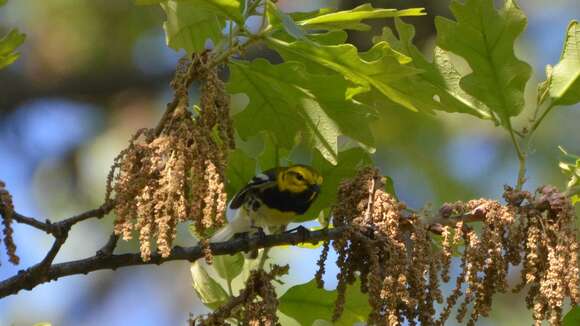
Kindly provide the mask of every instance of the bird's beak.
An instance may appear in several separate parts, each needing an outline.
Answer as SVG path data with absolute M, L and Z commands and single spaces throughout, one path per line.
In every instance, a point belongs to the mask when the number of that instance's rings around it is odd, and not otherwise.
M 316 193 L 320 192 L 320 185 L 316 184 L 312 185 L 308 188 L 313 192 Z

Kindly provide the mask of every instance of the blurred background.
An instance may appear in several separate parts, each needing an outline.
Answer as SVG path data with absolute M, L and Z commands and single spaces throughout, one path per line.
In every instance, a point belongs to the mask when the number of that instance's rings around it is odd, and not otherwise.
M 27 34 L 19 60 L 7 69 L 0 71 L 0 176 L 13 196 L 17 211 L 26 215 L 57 220 L 99 205 L 104 197 L 104 181 L 114 156 L 127 145 L 128 137 L 137 129 L 154 125 L 171 96 L 168 84 L 176 62 L 181 55 L 166 47 L 162 28 L 163 14 L 159 6 L 137 7 L 129 0 L 107 1 L 83 0 L 9 0 L 6 6 L 0 8 L 0 31 L 2 35 L 12 26 Z M 506 183 L 513 184 L 516 178 L 517 162 L 507 134 L 489 123 L 462 114 L 427 116 L 396 108 L 385 107 L 373 128 L 377 139 L 376 164 L 394 180 L 400 198 L 414 208 L 477 197 L 499 198 Z M 188 263 L 176 262 L 157 266 L 134 267 L 69 277 L 0 300 L 0 325 L 31 325 L 38 322 L 50 322 L 55 325 L 184 325 L 190 312 L 196 314 L 206 312 L 192 290 Z M 520 3 L 529 18 L 528 27 L 518 46 L 518 55 L 534 67 L 535 74 L 529 85 L 529 103 L 535 103 L 535 84 L 545 78 L 544 66 L 558 61 L 567 23 L 580 17 L 580 4 L 575 0 L 551 0 L 548 7 L 543 0 L 527 0 Z M 548 183 L 563 187 L 566 178 L 558 170 L 559 144 L 576 154 L 580 153 L 580 109 L 558 106 L 535 135 L 529 162 L 529 188 Z M 75 226 L 68 241 L 55 261 L 61 262 L 93 255 L 106 241 L 112 229 L 112 217 L 98 221 L 91 220 Z M 41 260 L 51 244 L 51 238 L 25 226 L 14 225 L 21 265 L 16 267 L 9 264 L 5 255 L 1 253 L 0 279 L 4 279 Z M 407 19 L 417 28 L 417 44 L 429 53 L 434 43 L 434 15 L 449 16 L 448 1 L 371 1 L 375 7 L 399 8 L 426 7 L 429 16 Z M 533 322 L 522 298 L 512 295 L 497 296 L 491 319 L 480 320 L 479 325 L 528 325 Z M 276 259 L 302 271 L 287 278 L 286 286 L 309 281 L 313 276 L 318 249 L 275 249 Z M 278 0 L 279 5 L 286 11 L 305 11 L 325 7 L 348 9 L 368 1 L 344 1 Z M 371 37 L 392 21 L 373 21 L 373 33 L 351 33 L 349 41 L 364 50 L 371 45 Z M 194 242 L 184 226 L 178 235 L 177 244 L 191 246 Z M 136 252 L 137 244 L 121 242 L 118 252 Z M 327 287 L 335 286 L 334 269 L 329 266 Z M 515 124 L 524 125 L 531 113 L 529 107 Z

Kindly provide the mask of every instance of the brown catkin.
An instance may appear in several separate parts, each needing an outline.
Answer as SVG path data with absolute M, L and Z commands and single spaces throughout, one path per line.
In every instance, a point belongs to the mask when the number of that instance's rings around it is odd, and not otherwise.
M 203 239 L 224 223 L 227 199 L 225 188 L 225 173 L 228 153 L 234 146 L 233 130 L 229 113 L 229 98 L 215 69 L 207 68 L 207 53 L 199 55 L 195 55 L 192 61 L 182 60 L 172 83 L 175 93 L 174 100 L 169 105 L 157 128 L 140 130 L 130 141 L 129 145 L 115 160 L 108 178 L 106 197 L 108 202 L 114 194 L 116 219 L 114 229 L 116 234 L 127 240 L 131 239 L 134 231 L 138 231 L 142 260 L 149 260 L 154 249 L 164 258 L 170 255 L 178 224 L 185 221 L 193 221 L 195 232 Z M 201 88 L 200 108 L 194 115 L 188 103 L 188 89 L 194 79 L 200 80 Z M 211 261 L 211 252 L 206 244 L 204 252 L 207 261 Z
M 361 291 L 368 294 L 371 310 L 367 322 L 374 325 L 399 325 L 405 322 L 411 325 L 443 325 L 457 306 L 456 315 L 458 322 L 474 326 L 480 317 L 489 316 L 495 294 L 508 291 L 507 277 L 510 266 L 522 264 L 522 281 L 513 291 L 522 291 L 527 284 L 526 302 L 538 326 L 545 320 L 551 325 L 560 325 L 563 313 L 561 308 L 568 299 L 575 306 L 580 301 L 577 230 L 575 226 L 575 213 L 568 197 L 551 186 L 540 187 L 533 193 L 506 188 L 503 196 L 507 203 L 503 205 L 496 200 L 482 199 L 443 204 L 439 212 L 438 228 L 424 223 L 416 213 L 404 212 L 405 206 L 386 192 L 383 180 L 375 168 L 364 168 L 352 179 L 344 181 L 339 187 L 337 203 L 332 209 L 333 225 L 347 228 L 343 235 L 331 244 L 338 254 L 337 265 L 339 269 L 336 301 L 333 316 L 334 322 L 339 319 L 346 303 L 346 289 L 359 275 Z M 455 286 L 445 299 L 440 291 L 440 279 L 448 283 L 452 257 L 456 248 L 464 248 L 457 253 L 460 257 L 459 273 L 455 278 Z M 434 249 L 429 231 L 442 235 L 442 247 L 440 251 Z M 466 224 L 471 221 L 483 222 L 477 232 Z M 436 317 L 435 304 L 446 302 L 440 314 Z M 319 267 L 328 254 L 325 248 L 319 260 Z M 321 280 L 324 269 L 319 268 L 315 279 Z
M 211 326 L 226 325 L 226 320 L 233 317 L 239 320 L 241 325 L 262 326 L 271 326 L 280 325 L 276 312 L 279 304 L 273 283 L 280 277 L 288 273 L 288 266 L 280 266 L 274 265 L 269 273 L 263 270 L 253 270 L 247 280 L 244 289 L 241 290 L 238 296 L 232 298 L 226 303 L 205 317 L 190 318 L 189 325 Z
M 12 220 L 13 222 L 14 207 L 11 194 L 8 191 L 4 182 L 0 180 L 0 216 L 2 219 L 3 230 L 2 232 L 3 236 L 3 240 L 9 260 L 13 264 L 18 266 L 20 259 L 16 254 L 16 246 L 13 237 Z

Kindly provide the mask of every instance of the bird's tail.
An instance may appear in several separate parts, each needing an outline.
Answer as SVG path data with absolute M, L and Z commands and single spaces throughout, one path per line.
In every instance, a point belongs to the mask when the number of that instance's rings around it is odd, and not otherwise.
M 228 240 L 232 238 L 237 233 L 231 223 L 226 225 L 219 230 L 210 238 L 210 242 L 214 243 L 217 242 L 223 242 Z
M 210 238 L 210 242 L 223 242 L 229 240 L 234 237 L 235 234 L 249 232 L 251 229 L 251 221 L 247 215 L 244 209 L 238 209 L 234 218 L 226 225 L 219 230 Z

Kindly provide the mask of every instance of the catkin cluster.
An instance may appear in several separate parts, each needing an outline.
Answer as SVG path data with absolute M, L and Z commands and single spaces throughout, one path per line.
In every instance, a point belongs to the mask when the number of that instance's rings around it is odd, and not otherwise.
M 278 306 L 278 301 L 274 286 L 272 282 L 277 280 L 277 278 L 288 273 L 288 265 L 284 266 L 280 266 L 274 265 L 269 273 L 261 269 L 252 271 L 246 282 L 245 287 L 238 296 L 232 298 L 226 303 L 204 318 L 191 318 L 189 322 L 191 326 L 197 325 L 204 326 L 215 326 L 228 325 L 228 319 L 240 321 L 236 324 L 251 326 L 271 326 L 280 325 L 276 313 Z
M 138 232 L 142 259 L 146 261 L 150 259 L 153 238 L 159 254 L 164 258 L 170 254 L 178 223 L 188 220 L 194 221 L 196 231 L 203 239 L 209 230 L 223 225 L 227 199 L 224 183 L 228 151 L 234 147 L 233 131 L 229 114 L 229 99 L 215 69 L 207 69 L 207 55 L 198 55 L 191 61 L 181 61 L 172 84 L 176 96 L 169 106 L 157 128 L 140 130 L 131 140 L 129 145 L 116 159 L 108 179 L 107 201 L 114 192 L 116 220 L 114 228 L 116 235 L 122 235 L 125 240 L 131 239 L 134 231 Z M 200 82 L 201 96 L 200 107 L 189 108 L 188 90 L 194 79 Z M 211 260 L 211 253 L 206 249 L 206 259 Z
M 559 325 L 562 315 L 562 307 L 565 299 L 569 298 L 573 306 L 580 304 L 580 271 L 578 263 L 579 248 L 575 223 L 576 218 L 574 209 L 567 197 L 552 186 L 544 186 L 537 189 L 533 195 L 525 193 L 523 197 L 524 205 L 520 205 L 519 210 L 527 217 L 520 227 L 523 239 L 521 246 L 524 252 L 523 259 L 522 281 L 513 291 L 518 291 L 523 289 L 525 285 L 529 285 L 526 300 L 527 307 L 533 311 L 537 326 L 541 324 L 540 320 L 548 320 L 551 325 Z
M 337 204 L 332 210 L 333 222 L 336 227 L 350 226 L 350 230 L 344 236 L 333 243 L 333 247 L 338 253 L 337 264 L 340 270 L 338 277 L 338 296 L 333 316 L 333 320 L 338 320 L 344 308 L 346 287 L 360 275 L 362 291 L 368 293 L 371 313 L 368 317 L 368 324 L 398 325 L 402 323 L 404 318 L 410 321 L 420 320 L 422 324 L 433 324 L 434 301 L 441 301 L 441 294 L 439 290 L 433 256 L 437 254 L 430 243 L 430 235 L 415 216 L 408 218 L 403 217 L 405 206 L 385 191 L 385 181 L 374 168 L 367 168 L 362 170 L 356 178 L 342 183 L 339 189 Z
M 16 246 L 13 239 L 13 232 L 12 225 L 14 210 L 14 208 L 11 195 L 5 187 L 5 183 L 2 181 L 0 181 L 0 217 L 2 218 L 3 232 L 2 230 L 4 244 L 6 248 L 6 252 L 10 262 L 15 265 L 19 264 L 20 259 L 16 254 Z
M 504 195 L 506 206 L 492 200 L 482 199 L 444 204 L 438 212 L 437 223 L 426 223 L 385 191 L 385 183 L 375 168 L 365 168 L 356 177 L 341 184 L 336 205 L 332 212 L 334 226 L 349 227 L 343 237 L 332 243 L 338 254 L 338 297 L 335 305 L 334 320 L 339 319 L 344 308 L 346 286 L 353 283 L 358 276 L 361 280 L 361 291 L 368 293 L 371 312 L 368 318 L 368 324 L 399 325 L 404 324 L 443 325 L 454 311 L 458 322 L 474 325 L 478 318 L 489 314 L 494 294 L 509 290 L 507 279 L 509 266 L 522 265 L 522 283 L 514 288 L 514 292 L 528 288 L 526 302 L 539 326 L 544 319 L 552 325 L 560 325 L 562 316 L 561 307 L 567 298 L 574 306 L 579 303 L 578 243 L 576 237 L 575 214 L 569 199 L 552 186 L 542 186 L 533 194 L 506 187 Z M 446 297 L 440 290 L 440 282 L 450 282 L 450 271 L 453 254 L 460 256 L 460 272 L 454 279 L 455 287 Z M 322 286 L 322 276 L 329 247 L 326 243 L 318 264 L 320 268 L 316 275 L 319 286 Z M 441 238 L 440 251 L 433 243 L 432 233 Z M 481 227 L 477 232 L 466 223 L 480 221 Z M 438 316 L 434 307 L 438 305 L 442 306 Z

